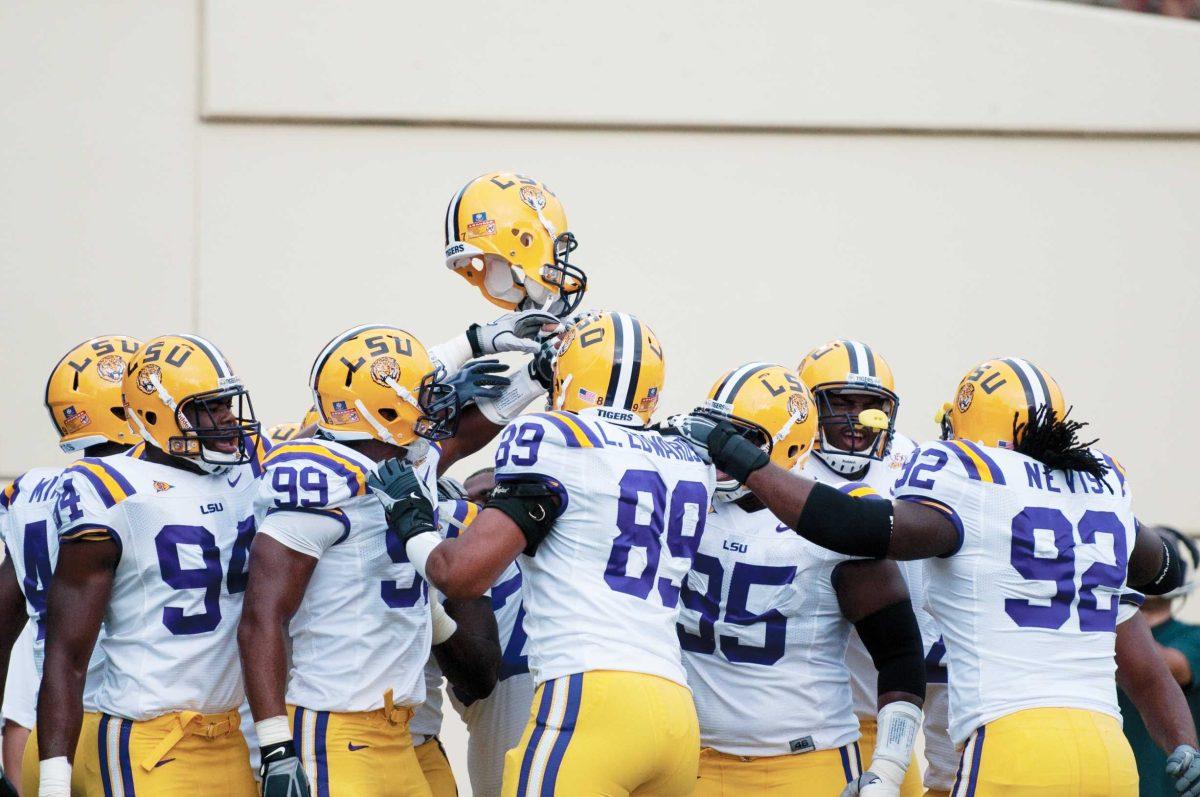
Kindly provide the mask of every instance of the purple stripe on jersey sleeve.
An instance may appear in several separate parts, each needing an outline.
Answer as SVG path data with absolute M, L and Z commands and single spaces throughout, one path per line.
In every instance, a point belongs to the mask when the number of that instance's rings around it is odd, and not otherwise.
M 330 469 L 347 480 L 350 486 L 352 495 L 358 495 L 361 489 L 361 481 L 358 475 L 335 460 L 312 452 L 295 452 L 285 450 L 281 453 L 276 454 L 271 457 L 271 463 L 294 461 L 306 461 L 318 464 Z
M 539 413 L 534 416 L 548 421 L 554 426 L 559 429 L 563 436 L 567 447 L 579 448 L 582 447 L 574 430 L 559 418 L 551 414 L 545 413 Z
M 74 475 L 82 475 L 92 484 L 96 492 L 104 504 L 106 508 L 110 508 L 117 503 L 115 498 L 111 492 L 103 483 L 97 475 L 92 472 L 87 468 L 76 465 L 67 469 L 66 473 Z
M 960 448 L 952 442 L 948 442 L 942 445 L 957 457 L 964 467 L 969 478 L 976 481 L 982 481 L 979 470 L 974 461 Z
M 987 465 L 991 472 L 992 478 L 994 483 L 1002 485 L 1007 484 L 1002 470 L 993 458 L 984 452 L 983 448 L 976 444 L 965 440 L 959 440 L 959 442 L 966 446 Z
M 134 495 L 136 491 L 128 480 L 116 469 L 99 459 L 91 458 L 86 458 L 81 461 L 99 466 L 102 469 L 116 482 L 126 494 L 127 497 Z
M 897 497 L 897 500 L 927 505 L 947 515 L 954 525 L 957 532 L 957 543 L 952 550 L 939 556 L 938 558 L 947 558 L 957 553 L 962 547 L 965 537 L 964 527 L 958 513 L 951 507 L 943 502 L 936 499 L 921 495 L 906 495 Z

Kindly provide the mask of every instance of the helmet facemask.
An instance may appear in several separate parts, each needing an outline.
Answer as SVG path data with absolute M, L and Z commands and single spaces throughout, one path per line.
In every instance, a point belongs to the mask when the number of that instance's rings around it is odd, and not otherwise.
M 833 471 L 845 475 L 857 473 L 874 461 L 880 461 L 890 452 L 899 400 L 895 393 L 881 386 L 854 382 L 820 384 L 812 391 L 818 407 L 818 446 L 814 452 Z M 865 448 L 854 450 L 840 448 L 832 443 L 828 431 L 837 427 L 853 430 L 857 434 L 874 433 L 874 437 Z M 836 395 L 865 395 L 878 399 L 880 406 L 855 413 L 834 409 L 830 399 Z
M 180 402 L 174 412 L 182 435 L 169 437 L 167 453 L 189 460 L 208 473 L 221 473 L 235 466 L 249 462 L 253 456 L 252 443 L 248 437 L 260 434 L 260 422 L 256 419 L 249 393 L 240 383 L 236 385 L 190 396 Z M 233 414 L 233 422 L 219 420 L 227 411 Z M 228 452 L 215 448 L 216 443 L 231 447 Z
M 735 427 L 739 435 L 753 444 L 769 456 L 772 452 L 774 442 L 768 432 L 759 425 L 732 416 L 715 406 L 716 402 L 710 401 L 697 410 L 697 414 L 715 421 L 727 421 Z M 718 477 L 713 500 L 721 502 L 730 502 L 735 501 L 750 493 L 749 488 L 726 475 L 724 479 Z
M 446 372 L 439 368 L 428 374 L 422 379 L 418 392 L 417 401 L 422 414 L 414 424 L 414 431 L 419 437 L 435 442 L 451 438 L 456 434 L 461 416 L 461 401 L 456 389 L 451 383 L 443 381 Z

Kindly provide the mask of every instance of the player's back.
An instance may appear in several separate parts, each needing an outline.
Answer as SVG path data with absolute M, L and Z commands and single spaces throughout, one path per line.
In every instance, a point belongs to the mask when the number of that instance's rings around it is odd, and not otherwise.
M 496 456 L 498 482 L 531 476 L 546 481 L 562 497 L 561 513 L 534 556 L 521 557 L 530 667 L 536 683 L 594 669 L 648 673 L 686 684 L 674 628 L 681 584 L 702 533 L 714 485 L 713 471 L 680 439 L 609 423 L 594 415 L 584 419 L 573 413 L 551 412 L 521 416 L 505 429 Z
M 252 505 L 259 465 L 256 460 L 219 475 L 200 474 L 131 456 L 84 458 L 65 470 L 55 515 L 62 543 L 73 539 L 106 538 L 115 540 L 121 551 L 105 618 L 106 635 L 99 644 L 107 660 L 96 696 L 97 707 L 105 713 L 140 721 L 181 709 L 212 713 L 236 708 L 242 700 L 242 681 L 236 643 L 250 545 L 257 527 Z
M 318 711 L 357 712 L 380 708 L 389 689 L 397 706 L 419 705 L 425 697 L 424 665 L 431 647 L 427 584 L 411 565 L 397 534 L 388 530 L 382 505 L 366 485 L 376 463 L 352 448 L 330 440 L 306 439 L 280 444 L 266 457 L 258 509 L 265 514 L 296 513 L 300 522 L 321 515 L 340 535 L 310 552 L 318 559 L 300 604 L 291 622 L 292 664 L 287 692 L 287 703 Z M 436 489 L 436 449 L 417 468 L 432 489 Z
M 1118 716 L 1114 680 L 1114 652 L 1117 606 L 1136 529 L 1124 474 L 1112 462 L 1104 479 L 1079 472 L 1055 471 L 1015 451 L 954 440 L 922 445 L 897 482 L 897 498 L 928 504 L 948 514 L 962 532 L 962 545 L 953 555 L 927 561 L 930 607 L 944 634 L 950 673 L 952 737 L 960 744 L 973 730 L 997 718 L 1025 709 L 1039 707 L 1077 708 Z

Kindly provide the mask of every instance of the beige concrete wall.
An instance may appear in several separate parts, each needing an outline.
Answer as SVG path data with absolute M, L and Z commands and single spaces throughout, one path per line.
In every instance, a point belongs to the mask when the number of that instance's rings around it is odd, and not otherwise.
M 312 356 L 327 338 L 351 324 L 378 319 L 399 323 L 434 343 L 493 310 L 441 264 L 444 202 L 468 177 L 498 167 L 539 175 L 564 198 L 594 287 L 590 305 L 631 310 L 655 327 L 667 346 L 666 410 L 688 408 L 723 369 L 753 357 L 794 364 L 806 349 L 834 336 L 861 336 L 890 358 L 898 374 L 902 430 L 919 438 L 934 434 L 931 415 L 973 361 L 996 354 L 1023 354 L 1051 370 L 1107 448 L 1127 462 L 1143 515 L 1200 531 L 1200 504 L 1184 463 L 1200 443 L 1192 418 L 1200 380 L 1188 357 L 1196 343 L 1200 125 L 1193 83 L 1200 70 L 1200 26 L 1023 0 L 917 0 L 902 4 L 544 4 L 426 4 L 209 1 L 72 3 L 21 1 L 0 6 L 0 368 L 0 475 L 64 458 L 56 453 L 40 402 L 45 373 L 64 349 L 93 333 L 195 329 L 220 344 L 251 386 L 264 422 L 295 419 L 308 403 L 304 381 Z M 462 728 L 449 722 L 451 758 L 462 764 Z

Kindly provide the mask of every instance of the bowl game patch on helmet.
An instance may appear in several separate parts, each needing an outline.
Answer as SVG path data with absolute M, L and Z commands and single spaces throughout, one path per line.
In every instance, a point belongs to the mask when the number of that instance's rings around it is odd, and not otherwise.
M 359 419 L 359 415 L 356 409 L 348 408 L 346 402 L 342 400 L 333 401 L 330 417 L 330 423 L 335 424 L 345 424 L 356 423 Z
M 64 417 L 63 426 L 63 430 L 64 434 L 72 434 L 86 426 L 90 425 L 91 421 L 86 411 L 77 411 L 74 406 L 67 406 L 63 412 Z

